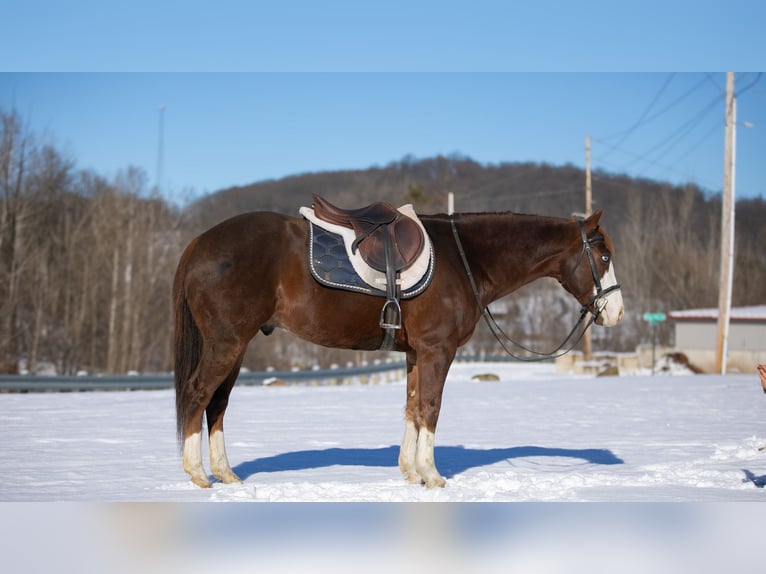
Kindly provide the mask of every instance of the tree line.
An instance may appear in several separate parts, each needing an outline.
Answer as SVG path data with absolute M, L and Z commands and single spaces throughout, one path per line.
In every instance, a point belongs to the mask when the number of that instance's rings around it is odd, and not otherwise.
M 360 170 L 304 174 L 223 190 L 180 207 L 155 192 L 143 171 L 129 166 L 110 179 L 89 170 L 78 169 L 74 160 L 25 129 L 19 113 L 0 110 L 0 372 L 53 370 L 70 375 L 79 371 L 113 373 L 169 371 L 172 364 L 172 333 L 171 284 L 178 259 L 187 242 L 202 230 L 238 212 L 267 209 L 295 215 L 315 191 L 342 206 L 356 207 L 380 198 L 395 203 L 412 202 L 421 213 L 445 211 L 447 191 L 455 192 L 458 211 L 514 211 L 567 216 L 582 210 L 584 174 L 578 167 L 525 163 L 483 165 L 461 156 L 418 159 L 407 157 L 384 166 Z M 641 318 L 642 312 L 717 306 L 718 245 L 720 234 L 720 196 L 707 194 L 694 185 L 678 186 L 605 173 L 594 174 L 594 207 L 606 209 L 603 221 L 618 249 L 615 258 L 627 308 L 624 326 L 594 335 L 594 345 L 613 350 L 630 350 L 649 333 Z M 553 347 L 570 328 L 573 305 L 553 281 L 540 281 L 521 290 L 499 305 L 500 316 L 508 333 L 540 348 Z M 761 197 L 737 202 L 737 218 L 734 305 L 762 304 L 766 299 L 766 205 Z M 360 359 L 360 353 L 329 350 L 306 344 L 288 334 L 278 332 L 267 338 L 259 335 L 244 361 L 252 369 L 338 363 Z M 479 328 L 467 350 L 480 353 L 495 348 L 487 331 Z
M 170 364 L 170 312 L 168 295 L 181 241 L 182 213 L 161 198 L 152 196 L 144 173 L 134 168 L 127 168 L 110 181 L 92 171 L 75 169 L 75 164 L 52 145 L 40 142 L 24 130 L 19 114 L 0 112 L 0 317 L 0 372 L 15 372 L 21 368 L 33 373 L 52 365 L 58 373 L 74 374 L 80 371 L 115 373 L 164 369 Z

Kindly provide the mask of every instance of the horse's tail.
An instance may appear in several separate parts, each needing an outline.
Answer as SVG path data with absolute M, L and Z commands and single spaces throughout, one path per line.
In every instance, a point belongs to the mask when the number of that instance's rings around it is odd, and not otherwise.
M 198 327 L 192 315 L 187 300 L 184 286 L 188 262 L 195 242 L 193 241 L 186 249 L 182 255 L 175 275 L 173 287 L 173 295 L 175 314 L 174 354 L 174 371 L 177 429 L 177 433 L 180 445 L 183 439 L 184 428 L 189 412 L 189 387 L 200 362 L 202 351 L 202 338 Z

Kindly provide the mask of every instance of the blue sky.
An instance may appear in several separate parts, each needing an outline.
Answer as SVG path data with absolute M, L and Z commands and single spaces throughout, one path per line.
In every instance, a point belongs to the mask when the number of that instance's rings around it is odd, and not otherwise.
M 672 182 L 693 182 L 713 192 L 721 189 L 723 174 L 724 109 L 725 73 L 662 73 L 165 73 L 143 74 L 117 73 L 0 74 L 0 107 L 17 109 L 34 132 L 51 140 L 82 168 L 90 168 L 110 178 L 130 164 L 143 168 L 154 184 L 158 165 L 160 105 L 165 105 L 162 188 L 177 197 L 191 189 L 199 193 L 305 172 L 381 166 L 410 154 L 416 157 L 460 153 L 483 163 L 528 161 L 585 166 L 584 139 L 591 135 L 593 168 Z M 736 74 L 738 89 L 745 90 L 738 99 L 738 120 L 754 124 L 737 130 L 737 197 L 766 195 L 766 78 L 754 73 Z
M 46 134 L 82 168 L 91 168 L 108 177 L 132 164 L 145 170 L 152 184 L 157 176 L 159 105 L 165 105 L 162 189 L 178 198 L 192 188 L 197 194 L 297 173 L 384 165 L 410 154 L 416 157 L 460 153 L 483 163 L 530 161 L 584 166 L 584 136 L 591 135 L 593 168 L 680 183 L 689 181 L 716 192 L 722 185 L 725 70 L 763 70 L 765 3 L 754 0 L 733 0 L 726 5 L 733 19 L 722 19 L 720 3 L 711 1 L 575 2 L 544 0 L 532 3 L 473 0 L 363 2 L 354 0 L 259 2 L 146 2 L 8 0 L 4 3 L 0 53 L 0 108 L 17 108 L 35 134 Z M 766 196 L 766 78 L 747 71 L 737 72 L 738 119 L 755 127 L 737 129 L 737 196 Z

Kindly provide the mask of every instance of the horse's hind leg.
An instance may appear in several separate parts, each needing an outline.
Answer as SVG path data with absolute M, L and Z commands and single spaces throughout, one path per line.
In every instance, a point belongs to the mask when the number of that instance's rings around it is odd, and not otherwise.
M 242 352 L 228 376 L 215 392 L 206 409 L 209 440 L 210 466 L 213 476 L 225 483 L 237 483 L 242 481 L 232 470 L 226 453 L 223 426 L 223 420 L 231 392 L 238 376 L 244 354 Z
M 193 483 L 202 488 L 210 487 L 210 481 L 204 470 L 202 462 L 201 435 L 203 414 L 210 404 L 220 387 L 229 381 L 233 369 L 238 363 L 243 352 L 241 346 L 235 345 L 229 346 L 219 342 L 214 354 L 207 346 L 203 351 L 202 358 L 190 384 L 186 399 L 189 403 L 188 414 L 185 420 L 183 432 L 183 468 L 189 475 Z M 228 391 L 225 395 L 228 400 Z

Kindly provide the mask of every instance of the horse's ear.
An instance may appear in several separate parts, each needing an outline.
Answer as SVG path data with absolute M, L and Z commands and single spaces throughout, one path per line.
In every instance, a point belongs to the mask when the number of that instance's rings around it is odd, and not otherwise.
M 594 229 L 598 227 L 599 221 L 604 211 L 603 208 L 598 210 L 585 220 L 586 228 L 590 229 Z

